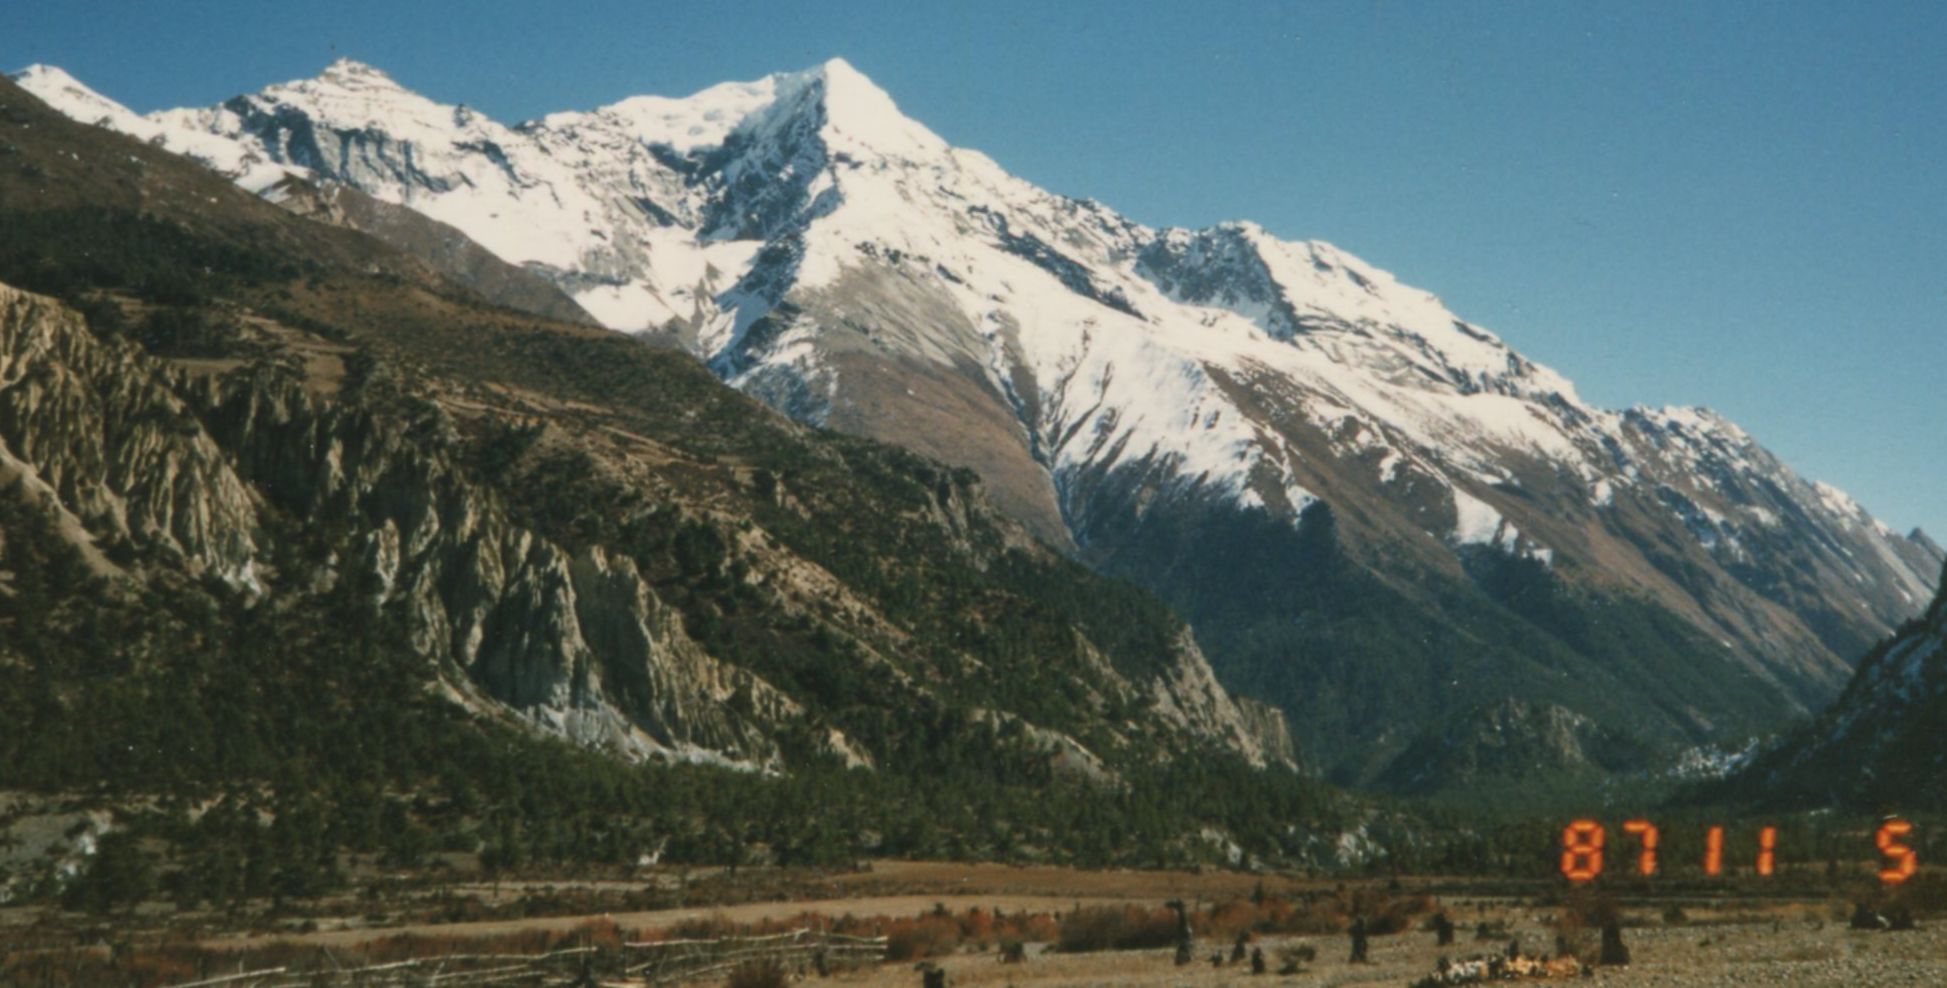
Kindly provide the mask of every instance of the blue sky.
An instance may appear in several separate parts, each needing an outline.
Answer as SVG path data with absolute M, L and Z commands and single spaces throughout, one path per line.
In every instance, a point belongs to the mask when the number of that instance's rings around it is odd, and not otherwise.
M 642 93 L 677 94 L 844 56 L 948 141 L 985 151 L 1014 173 L 1058 192 L 1099 199 L 1145 223 L 1191 225 L 1249 217 L 1283 237 L 1327 239 L 1442 296 L 1453 309 L 1570 376 L 1598 404 L 1706 404 L 1737 420 L 1804 474 L 1839 484 L 1896 527 L 1920 525 L 1947 541 L 1947 90 L 1941 71 L 1947 4 L 1365 3 L 1326 4 L 998 3 L 930 6 L 899 3 L 596 3 L 549 5 L 509 0 L 312 3 L 17 0 L 0 5 L 0 68 L 49 61 L 136 109 L 207 103 L 317 71 L 339 54 L 367 60 L 435 99 L 467 103 L 508 122 Z

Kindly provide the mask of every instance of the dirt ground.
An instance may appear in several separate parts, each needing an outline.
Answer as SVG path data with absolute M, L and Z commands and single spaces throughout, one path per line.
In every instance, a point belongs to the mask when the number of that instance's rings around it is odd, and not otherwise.
M 1654 906 L 1626 910 L 1624 938 L 1633 955 L 1631 966 L 1604 968 L 1577 982 L 1622 986 L 1814 986 L 1947 985 L 1947 923 L 1923 923 L 1919 931 L 1871 934 L 1846 930 L 1841 902 L 1731 899 L 1692 909 L 1682 921 L 1667 924 Z M 1445 904 L 1461 928 L 1457 944 L 1438 948 L 1429 932 L 1372 937 L 1368 965 L 1348 964 L 1349 940 L 1343 935 L 1262 937 L 1254 944 L 1264 950 L 1272 973 L 1253 977 L 1247 964 L 1211 966 L 1210 954 L 1228 951 L 1229 943 L 1200 942 L 1196 962 L 1178 968 L 1169 949 L 1061 955 L 1035 943 L 1025 964 L 1002 964 L 993 950 L 935 958 L 959 988 L 1109 988 L 1113 986 L 1403 986 L 1431 974 L 1442 954 L 1456 960 L 1504 950 L 1510 936 L 1531 953 L 1551 951 L 1556 941 L 1555 911 L 1512 898 L 1449 899 Z M 609 915 L 626 930 L 653 929 L 708 915 L 743 923 L 815 913 L 833 916 L 914 916 L 942 904 L 955 914 L 971 908 L 1063 912 L 1076 906 L 1133 902 L 1154 905 L 1172 897 L 1212 903 L 1250 896 L 1261 880 L 1269 893 L 1331 888 L 1333 882 L 1215 872 L 1078 871 L 1064 868 L 879 861 L 868 871 L 824 877 L 817 888 L 829 897 Z M 850 988 L 911 988 L 921 982 L 912 962 L 797 983 Z M 481 936 L 539 927 L 573 929 L 591 916 L 442 925 L 425 931 L 455 936 Z M 327 930 L 283 939 L 334 945 L 403 932 L 395 927 L 384 930 Z M 1278 975 L 1281 947 L 1310 945 L 1318 956 L 1296 975 Z M 1509 936 L 1477 940 L 1472 931 L 1482 920 L 1504 925 Z
M 1736 986 L 1947 986 L 1947 926 L 1896 934 L 1853 932 L 1830 922 L 1816 929 L 1804 921 L 1777 929 L 1768 921 L 1705 927 L 1645 927 L 1625 930 L 1633 962 L 1628 968 L 1600 968 L 1591 979 L 1574 979 L 1560 983 L 1683 988 L 1732 988 Z M 954 988 L 1119 988 L 1123 986 L 1239 986 L 1266 985 L 1400 988 L 1430 974 L 1442 953 L 1457 959 L 1505 946 L 1462 938 L 1453 948 L 1436 948 L 1431 934 L 1413 933 L 1371 939 L 1369 965 L 1346 964 L 1349 943 L 1344 936 L 1268 938 L 1258 943 L 1272 959 L 1283 944 L 1311 944 L 1320 956 L 1296 976 L 1252 976 L 1247 965 L 1213 968 L 1206 958 L 1221 945 L 1200 943 L 1202 959 L 1184 968 L 1175 967 L 1170 950 L 1067 955 L 1040 954 L 1019 965 L 1002 965 L 994 953 L 961 955 L 939 960 Z M 888 964 L 874 971 L 802 982 L 806 986 L 848 986 L 852 988 L 913 988 L 921 980 L 910 964 Z M 1511 931 L 1534 949 L 1553 942 L 1553 933 L 1532 922 L 1514 926 Z
M 1332 891 L 1342 881 L 1221 872 L 1085 871 L 1061 867 L 881 861 L 857 872 L 782 875 L 757 871 L 727 875 L 701 869 L 616 879 L 484 883 L 466 879 L 445 888 L 500 900 L 540 890 L 620 891 L 652 881 L 698 888 L 709 882 L 750 896 L 716 905 L 454 923 L 365 925 L 355 912 L 325 913 L 308 932 L 202 933 L 201 945 L 226 951 L 262 947 L 271 941 L 338 948 L 409 932 L 464 941 L 527 930 L 573 931 L 593 920 L 611 920 L 627 935 L 709 917 L 742 924 L 804 915 L 909 918 L 943 907 L 955 915 L 971 909 L 1065 913 L 1079 906 L 1131 903 L 1154 907 L 1173 897 L 1204 905 L 1247 899 L 1261 886 L 1269 895 Z M 1748 897 L 1735 890 L 1664 890 L 1656 896 L 1623 901 L 1624 937 L 1635 963 L 1573 982 L 1621 986 L 1947 986 L 1947 920 L 1923 918 L 1918 931 L 1893 933 L 1847 931 L 1847 904 L 1840 892 Z M 1503 951 L 1512 936 L 1531 953 L 1553 951 L 1561 907 L 1535 905 L 1550 900 L 1544 888 L 1421 876 L 1404 881 L 1407 892 L 1431 892 L 1459 925 L 1459 942 L 1440 949 L 1430 933 L 1416 931 L 1371 938 L 1369 964 L 1349 965 L 1346 935 L 1260 937 L 1272 974 L 1252 976 L 1248 963 L 1213 967 L 1208 957 L 1231 946 L 1213 939 L 1199 942 L 1196 962 L 1175 966 L 1170 949 L 1061 955 L 1032 943 L 1025 964 L 1003 964 L 991 948 L 935 958 L 957 988 L 1054 988 L 1058 986 L 1404 986 L 1432 974 L 1441 955 L 1457 960 Z M 911 961 L 795 984 L 855 988 L 917 988 L 921 979 Z M 1278 975 L 1281 949 L 1289 946 L 1310 946 L 1317 956 L 1296 975 Z M 1507 932 L 1479 940 L 1473 932 L 1480 923 L 1496 924 Z M 1347 883 L 1372 891 L 1386 883 L 1368 878 Z
M 1198 903 L 1249 897 L 1260 882 L 1270 894 L 1328 887 L 1332 883 L 1232 872 L 1084 870 L 1063 867 L 895 861 L 878 861 L 868 870 L 828 875 L 813 883 L 796 883 L 785 900 L 642 911 L 453 923 L 396 925 L 377 928 L 322 921 L 314 933 L 275 933 L 277 941 L 336 947 L 402 934 L 433 934 L 457 938 L 486 937 L 526 930 L 572 930 L 594 919 L 611 920 L 626 930 L 654 930 L 697 918 L 718 917 L 740 923 L 789 918 L 804 914 L 910 917 L 942 905 L 955 914 L 976 907 L 1014 912 L 1058 912 L 1081 906 L 1135 902 L 1154 905 L 1175 897 Z M 539 888 L 571 889 L 629 886 L 631 882 L 507 882 L 492 888 L 495 895 L 508 898 Z M 236 947 L 269 937 L 237 933 L 205 939 L 206 947 Z M 486 893 L 486 884 L 452 885 L 455 891 Z
M 832 887 L 854 893 L 901 890 L 913 887 L 956 890 L 965 893 L 1169 899 L 1176 898 L 1216 900 L 1249 896 L 1259 884 L 1272 893 L 1331 887 L 1334 882 L 1226 871 L 1203 872 L 1113 869 L 1087 870 L 1055 866 L 1027 866 L 916 861 L 878 861 L 869 870 L 832 876 Z
M 915 916 L 942 904 L 955 913 L 974 907 L 1033 912 L 1067 910 L 1074 906 L 1124 902 L 1122 897 L 1070 897 L 963 895 L 907 895 L 836 899 L 753 903 L 723 906 L 438 924 L 413 924 L 375 928 L 322 929 L 313 933 L 279 933 L 272 936 L 226 935 L 203 940 L 203 946 L 223 947 L 245 946 L 256 940 L 275 940 L 286 943 L 335 947 L 406 934 L 431 935 L 460 939 L 488 937 L 530 930 L 572 931 L 594 920 L 609 920 L 628 931 L 664 929 L 687 920 L 717 917 L 743 924 L 770 919 L 787 919 L 809 913 L 832 916 Z

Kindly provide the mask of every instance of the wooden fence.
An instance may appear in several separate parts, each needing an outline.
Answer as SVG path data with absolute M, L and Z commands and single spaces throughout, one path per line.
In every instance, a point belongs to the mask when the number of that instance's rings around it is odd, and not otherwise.
M 476 986 L 665 986 L 721 977 L 745 963 L 771 961 L 791 973 L 829 973 L 877 964 L 886 958 L 887 938 L 859 938 L 803 929 L 772 935 L 624 943 L 620 948 L 578 947 L 539 955 L 453 954 L 364 966 L 296 970 L 282 966 L 175 984 L 169 988 L 472 988 Z
M 886 956 L 887 938 L 857 938 L 803 929 L 769 936 L 659 941 L 624 945 L 633 956 L 624 974 L 646 985 L 664 985 L 721 975 L 745 963 L 769 960 L 789 971 L 825 974 L 880 963 Z

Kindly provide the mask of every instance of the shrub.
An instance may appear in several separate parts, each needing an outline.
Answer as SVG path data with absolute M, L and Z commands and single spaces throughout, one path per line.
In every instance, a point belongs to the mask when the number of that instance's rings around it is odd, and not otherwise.
M 1211 909 L 1209 913 L 1198 917 L 1194 925 L 1200 935 L 1231 943 L 1239 933 L 1255 932 L 1260 929 L 1261 908 L 1247 900 L 1235 900 Z
M 1016 922 L 1023 938 L 1029 942 L 1046 943 L 1055 943 L 1060 937 L 1060 924 L 1056 918 L 1047 914 L 1037 913 Z
M 789 976 L 781 964 L 774 959 L 762 959 L 742 964 L 732 971 L 727 980 L 727 988 L 785 988 L 789 983 Z
M 1393 896 L 1380 901 L 1369 915 L 1368 932 L 1374 935 L 1398 934 L 1411 928 L 1414 917 L 1430 913 L 1433 908 L 1433 901 L 1430 896 L 1418 895 L 1414 896 Z
M 1276 928 L 1276 932 L 1317 935 L 1338 933 L 1347 928 L 1351 921 L 1345 902 L 1337 897 L 1328 895 L 1304 900 L 1302 905 L 1287 912 L 1282 923 Z
M 705 916 L 696 916 L 682 920 L 670 927 L 667 932 L 671 939 L 718 939 L 739 935 L 744 929 L 719 911 Z
M 1557 946 L 1561 951 L 1585 960 L 1595 958 L 1597 949 L 1596 931 L 1607 923 L 1620 921 L 1620 910 L 1614 899 L 1606 893 L 1592 893 L 1578 889 L 1565 898 L 1553 925 L 1557 939 Z
M 570 931 L 570 941 L 577 944 L 611 950 L 619 949 L 624 939 L 620 927 L 612 920 L 604 918 L 581 923 Z
M 62 901 L 67 908 L 102 913 L 136 905 L 154 890 L 155 878 L 151 863 L 138 847 L 135 838 L 122 830 L 103 835 L 89 868 L 69 886 Z
M 1896 887 L 1891 897 L 1893 904 L 1904 906 L 1917 916 L 1937 916 L 1947 912 L 1947 881 L 1936 875 L 1921 875 Z
M 1280 947 L 1277 955 L 1280 961 L 1279 974 L 1296 974 L 1306 965 L 1315 961 L 1317 957 L 1317 949 L 1309 944 L 1299 944 Z
M 893 921 L 887 931 L 887 959 L 891 961 L 905 961 L 950 954 L 959 946 L 961 939 L 960 923 L 951 916 L 924 915 L 916 918 Z
M 1170 946 L 1176 942 L 1177 928 L 1174 913 L 1166 909 L 1145 909 L 1135 906 L 1118 907 L 1091 907 L 1078 910 L 1062 918 L 1057 948 L 1064 952 L 1148 949 Z
M 996 927 L 996 921 L 993 914 L 978 908 L 973 908 L 962 919 L 960 923 L 962 940 L 983 949 L 993 944 Z

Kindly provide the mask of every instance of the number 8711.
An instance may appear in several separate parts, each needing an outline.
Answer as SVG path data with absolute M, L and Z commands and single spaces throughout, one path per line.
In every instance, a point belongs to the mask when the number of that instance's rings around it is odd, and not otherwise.
M 1607 836 L 1605 828 L 1595 820 L 1577 819 L 1563 828 L 1560 872 L 1573 883 L 1591 882 L 1604 871 Z M 1886 820 L 1877 830 L 1873 841 L 1886 866 L 1878 873 L 1882 882 L 1894 886 L 1909 879 L 1917 871 L 1917 853 L 1905 843 L 1913 832 L 1913 824 L 1897 818 Z M 1658 850 L 1660 841 L 1660 830 L 1648 820 L 1629 820 L 1623 826 L 1624 833 L 1634 838 L 1638 849 L 1634 872 L 1645 877 L 1656 874 L 1659 868 Z M 1774 874 L 1778 828 L 1767 826 L 1760 829 L 1754 872 L 1762 878 Z M 1724 827 L 1712 825 L 1706 833 L 1703 867 L 1706 875 L 1717 876 L 1723 871 Z

